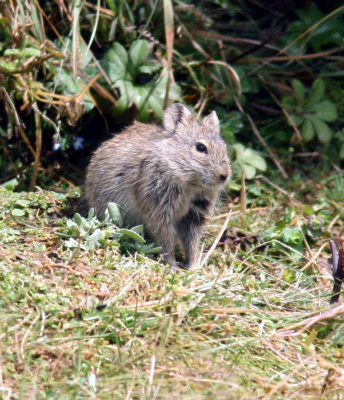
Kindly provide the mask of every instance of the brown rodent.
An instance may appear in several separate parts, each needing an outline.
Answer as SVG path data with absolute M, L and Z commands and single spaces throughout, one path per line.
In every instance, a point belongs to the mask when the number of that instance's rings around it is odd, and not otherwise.
M 176 265 L 175 254 L 175 246 L 178 241 L 184 250 L 186 267 L 192 268 L 196 266 L 199 256 L 198 250 L 200 238 L 205 221 L 213 212 L 218 195 L 223 185 L 231 175 L 231 167 L 225 142 L 221 139 L 219 121 L 214 111 L 199 122 L 187 107 L 181 104 L 173 104 L 166 109 L 163 119 L 163 127 L 150 124 L 135 123 L 113 138 L 103 143 L 93 156 L 88 167 L 85 188 L 88 205 L 94 208 L 97 216 L 102 218 L 109 202 L 115 202 L 123 208 L 132 222 L 139 224 L 143 223 L 146 231 L 162 249 L 164 260 L 172 265 Z

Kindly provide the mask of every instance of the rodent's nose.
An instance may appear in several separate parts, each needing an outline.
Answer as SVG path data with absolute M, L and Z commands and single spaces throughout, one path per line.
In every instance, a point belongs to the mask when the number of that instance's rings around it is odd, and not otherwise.
M 219 178 L 221 183 L 223 183 L 227 180 L 228 176 L 229 175 L 221 174 L 220 174 Z

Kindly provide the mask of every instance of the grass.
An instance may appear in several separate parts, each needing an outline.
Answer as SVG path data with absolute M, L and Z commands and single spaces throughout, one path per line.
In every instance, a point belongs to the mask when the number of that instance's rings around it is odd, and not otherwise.
M 0 235 L 2 242 L 0 249 L 0 392 L 3 399 L 287 399 L 344 399 L 344 312 L 342 303 L 329 304 L 332 286 L 330 268 L 326 261 L 330 256 L 327 243 L 330 235 L 343 235 L 344 197 L 339 174 L 315 182 L 299 183 L 298 192 L 304 194 L 297 205 L 290 203 L 289 197 L 259 180 L 248 186 L 248 213 L 243 219 L 236 199 L 227 199 L 223 205 L 223 213 L 232 208 L 230 229 L 210 257 L 207 265 L 198 271 L 172 271 L 155 259 L 139 254 L 126 255 L 120 253 L 118 244 L 107 239 L 92 251 L 71 249 L 64 246 L 68 231 L 63 209 L 75 195 L 39 190 L 33 193 L 17 193 L 1 188 Z M 205 248 L 209 249 L 223 224 L 225 217 L 214 219 L 209 226 L 205 239 Z M 327 319 L 320 319 L 326 310 L 334 310 Z M 296 185 L 294 180 L 287 189 L 289 196 Z

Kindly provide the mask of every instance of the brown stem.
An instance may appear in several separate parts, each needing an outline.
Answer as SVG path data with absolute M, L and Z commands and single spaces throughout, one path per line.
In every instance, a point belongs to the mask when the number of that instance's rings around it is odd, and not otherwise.
M 37 109 L 36 111 L 35 109 L 35 114 L 36 136 L 36 149 L 35 154 L 34 169 L 30 184 L 29 190 L 31 191 L 33 190 L 35 186 L 37 181 L 40 164 L 42 145 L 42 131 L 41 116 Z
M 243 217 L 244 216 L 246 215 L 246 184 L 244 171 L 242 171 L 241 185 L 240 196 L 240 209 Z

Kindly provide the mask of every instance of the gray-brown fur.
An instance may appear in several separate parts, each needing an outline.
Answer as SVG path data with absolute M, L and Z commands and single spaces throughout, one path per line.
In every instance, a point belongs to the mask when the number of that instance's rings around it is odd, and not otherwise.
M 218 119 L 214 111 L 200 122 L 196 120 L 191 111 L 181 104 L 173 104 L 165 110 L 163 127 L 136 122 L 121 133 L 104 143 L 94 154 L 88 168 L 85 188 L 87 201 L 90 207 L 94 207 L 97 215 L 103 218 L 108 202 L 115 202 L 125 209 L 131 221 L 138 224 L 143 223 L 146 230 L 158 245 L 162 246 L 165 261 L 175 266 L 175 246 L 177 242 L 181 244 L 185 254 L 185 263 L 190 268 L 197 264 L 199 254 L 198 250 L 201 233 L 206 220 L 213 212 L 217 198 L 222 186 L 231 174 L 231 170 L 226 145 L 220 137 Z

